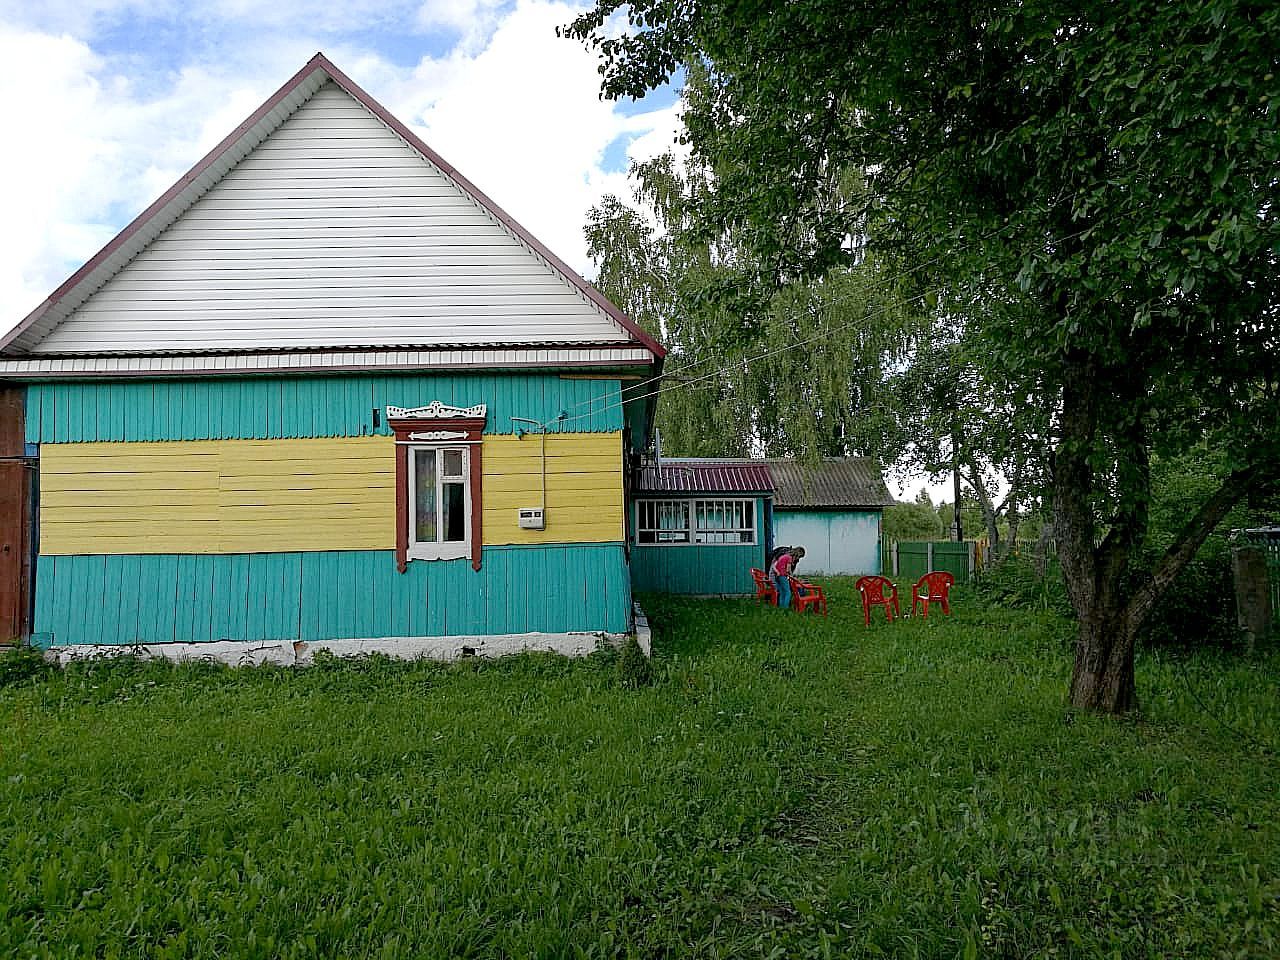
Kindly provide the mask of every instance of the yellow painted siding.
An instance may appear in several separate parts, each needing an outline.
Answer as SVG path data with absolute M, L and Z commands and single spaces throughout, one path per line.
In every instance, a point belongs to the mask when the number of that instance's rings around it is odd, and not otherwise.
M 42 555 L 182 553 L 268 553 L 333 549 L 359 550 L 394 549 L 394 444 L 389 437 L 362 438 L 58 444 L 41 447 L 41 551 Z
M 622 434 L 618 432 L 587 434 L 535 435 L 519 437 L 504 435 L 485 436 L 483 440 L 484 487 L 483 494 L 483 523 L 485 544 L 524 544 L 620 541 L 624 539 L 624 500 L 622 465 Z M 518 525 L 518 508 L 539 506 L 541 502 L 541 443 L 546 442 L 546 530 L 522 530 Z
M 357 438 L 53 444 L 41 446 L 40 538 L 42 554 L 268 553 L 327 550 L 391 550 L 395 542 L 394 444 L 387 436 Z M 540 438 L 493 436 L 484 438 L 483 524 L 485 544 L 619 541 L 623 538 L 622 434 L 563 434 L 547 438 L 547 531 L 519 530 L 516 509 L 539 504 L 541 477 Z

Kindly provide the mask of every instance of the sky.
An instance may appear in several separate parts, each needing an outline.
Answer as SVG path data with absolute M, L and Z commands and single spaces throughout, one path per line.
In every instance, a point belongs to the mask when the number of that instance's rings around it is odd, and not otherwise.
M 0 151 L 0 207 L 8 227 L 0 235 L 0 331 L 15 325 L 309 60 L 319 50 L 551 249 L 588 279 L 594 275 L 582 233 L 588 209 L 608 193 L 629 199 L 628 166 L 671 150 L 680 127 L 677 91 L 667 86 L 639 102 L 602 102 L 596 57 L 579 43 L 556 37 L 556 30 L 586 8 L 552 0 L 346 0 L 323 4 L 280 0 L 0 0 L 0 94 L 9 108 L 7 149 Z M 925 484 L 917 478 L 890 483 L 895 493 L 911 497 Z M 948 496 L 941 485 L 928 485 L 935 501 Z
M 0 152 L 0 206 L 9 227 L 0 236 L 0 327 L 7 329 L 20 320 L 309 60 L 319 50 L 572 267 L 591 277 L 583 233 L 588 209 L 607 193 L 629 198 L 628 163 L 658 155 L 671 147 L 679 127 L 677 95 L 668 87 L 639 102 L 601 102 L 596 58 L 578 42 L 556 37 L 556 27 L 568 23 L 582 7 L 546 0 L 428 0 L 421 2 L 354 0 L 322 4 L 283 0 L 0 0 L 0 93 L 9 108 L 8 148 Z

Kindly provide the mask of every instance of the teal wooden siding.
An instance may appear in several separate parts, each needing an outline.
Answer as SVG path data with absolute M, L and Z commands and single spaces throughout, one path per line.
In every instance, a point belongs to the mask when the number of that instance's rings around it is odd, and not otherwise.
M 569 418 L 548 427 L 555 432 L 611 432 L 623 429 L 619 380 L 563 379 L 553 373 L 486 374 L 253 377 L 142 381 L 37 383 L 28 386 L 26 425 L 27 443 L 46 443 L 360 436 L 390 433 L 384 416 L 387 404 L 410 407 L 436 400 L 463 406 L 488 404 L 487 434 L 509 434 L 517 431 L 512 416 L 552 422 L 563 411 Z M 383 412 L 378 430 L 373 427 L 373 408 Z
M 800 563 L 799 575 L 860 575 L 881 573 L 880 540 L 880 513 L 876 511 L 787 511 L 774 506 L 774 544 L 805 547 L 806 554 Z
M 757 520 L 757 543 L 753 545 L 725 545 L 719 544 L 641 545 L 633 542 L 631 558 L 632 582 L 636 591 L 696 595 L 738 595 L 754 593 L 754 586 L 749 572 L 752 567 L 763 568 L 765 555 L 763 519 L 765 515 L 764 500 L 757 498 L 755 512 Z M 635 527 L 634 505 L 632 531 Z
M 624 632 L 630 627 L 631 589 L 622 543 L 485 547 L 481 572 L 473 571 L 469 561 L 411 562 L 405 575 L 396 572 L 393 553 L 381 551 L 222 555 L 53 556 L 38 559 L 34 634 L 41 645 L 122 644 L 232 640 L 304 640 L 590 631 Z
M 679 546 L 634 546 L 632 554 L 632 580 L 636 591 L 696 595 L 736 595 L 752 593 L 754 589 L 749 571 L 751 567 L 763 567 L 764 546 L 683 545 Z

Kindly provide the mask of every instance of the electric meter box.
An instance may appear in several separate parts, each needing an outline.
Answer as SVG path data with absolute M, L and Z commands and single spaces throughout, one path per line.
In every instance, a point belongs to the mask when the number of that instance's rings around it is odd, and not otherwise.
M 529 529 L 541 530 L 545 528 L 544 508 L 518 508 L 518 524 L 520 528 Z

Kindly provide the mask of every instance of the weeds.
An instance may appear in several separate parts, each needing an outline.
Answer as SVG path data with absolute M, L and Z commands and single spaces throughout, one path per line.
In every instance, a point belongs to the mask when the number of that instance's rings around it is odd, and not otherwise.
M 899 956 L 1274 956 L 1280 953 L 1280 812 L 1274 762 L 1238 734 L 1280 740 L 1279 654 L 1244 661 L 1221 653 L 1139 655 L 1140 719 L 1119 722 L 1068 713 L 1063 698 L 1071 661 L 1061 638 L 1070 628 L 1049 609 L 1009 611 L 958 591 L 953 616 L 863 625 L 850 582 L 830 581 L 831 617 L 801 616 L 744 602 L 644 598 L 656 636 L 652 686 L 625 689 L 618 681 L 625 652 L 604 649 L 578 662 L 544 654 L 446 663 L 321 659 L 312 670 L 244 669 L 123 659 L 30 676 L 0 689 L 0 956 L 311 957 L 346 956 L 806 957 Z

